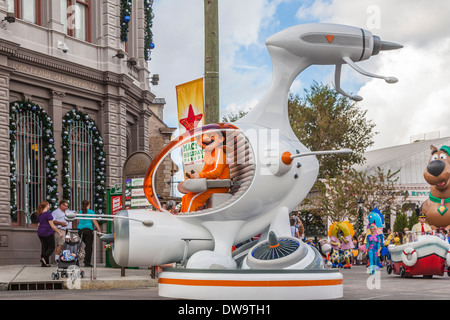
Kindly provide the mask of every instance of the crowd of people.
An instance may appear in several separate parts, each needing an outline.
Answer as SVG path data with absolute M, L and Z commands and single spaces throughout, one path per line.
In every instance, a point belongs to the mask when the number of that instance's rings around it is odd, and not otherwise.
M 444 228 L 439 228 L 434 230 L 426 222 L 426 216 L 422 214 L 418 216 L 419 222 L 410 229 L 406 228 L 402 231 L 398 231 L 392 232 L 392 229 L 387 229 L 387 233 L 383 235 L 383 245 L 379 245 L 380 249 L 378 254 L 382 265 L 385 265 L 391 263 L 391 256 L 388 247 L 391 246 L 398 246 L 416 241 L 420 235 L 433 235 L 450 244 L 450 231 Z M 290 218 L 291 230 L 291 236 L 300 239 L 305 243 L 314 247 L 322 253 L 322 245 L 330 243 L 330 239 L 318 237 L 317 239 L 305 237 L 305 230 L 301 220 L 300 220 L 297 213 L 293 213 Z M 353 246 L 351 259 L 353 265 L 368 265 L 369 257 L 367 247 L 367 237 L 368 233 L 357 236 L 357 235 L 352 236 Z M 324 253 L 325 261 L 329 261 L 329 256 Z
M 61 259 L 61 251 L 67 235 L 67 230 L 72 229 L 72 222 L 65 220 L 66 213 L 69 208 L 69 202 L 66 200 L 61 200 L 56 210 L 50 212 L 50 202 L 44 201 L 39 204 L 36 212 L 38 224 L 37 234 L 41 243 L 41 257 L 40 262 L 42 267 L 50 267 L 50 258 L 54 252 L 54 259 L 56 263 Z M 91 260 L 93 247 L 94 227 L 101 234 L 101 229 L 98 223 L 95 219 L 91 219 L 88 215 L 85 219 L 80 219 L 77 227 L 80 238 L 85 245 L 84 264 L 85 267 L 92 267 Z M 90 201 L 84 200 L 79 214 L 91 215 L 96 213 L 90 207 Z

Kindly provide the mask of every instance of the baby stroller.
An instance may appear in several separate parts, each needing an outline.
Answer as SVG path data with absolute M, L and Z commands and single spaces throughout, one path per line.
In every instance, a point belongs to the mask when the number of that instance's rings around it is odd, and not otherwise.
M 66 229 L 65 241 L 62 248 L 59 261 L 57 261 L 57 267 L 56 271 L 51 276 L 52 280 L 56 280 L 65 276 L 67 278 L 70 276 L 74 278 L 79 271 L 80 278 L 84 278 L 84 271 L 79 269 L 79 264 L 81 252 L 80 252 L 82 242 L 77 229 Z

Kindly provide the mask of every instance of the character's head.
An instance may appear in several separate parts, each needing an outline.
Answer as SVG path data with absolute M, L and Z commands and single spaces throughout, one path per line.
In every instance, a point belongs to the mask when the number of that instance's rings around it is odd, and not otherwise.
M 418 217 L 419 222 L 421 223 L 425 223 L 426 219 L 426 214 L 422 212 L 421 212 Z
M 377 231 L 377 225 L 375 223 L 371 223 L 369 226 L 369 228 L 372 234 L 373 233 Z
M 349 235 L 353 238 L 354 232 L 353 225 L 348 222 L 349 221 L 345 221 L 343 222 L 336 222 L 331 225 L 328 232 L 328 236 L 332 235 L 336 237 L 342 236 L 345 237 Z
M 214 149 L 221 148 L 225 145 L 225 136 L 219 131 L 208 131 L 206 132 L 205 132 L 201 135 L 196 137 L 197 144 L 198 144 L 207 152 L 212 152 Z
M 382 228 L 384 223 L 384 219 L 383 216 L 378 208 L 374 208 L 368 215 L 369 225 L 373 223 L 375 223 L 376 227 L 378 228 Z
M 438 149 L 432 145 L 430 146 L 431 152 L 431 156 L 428 164 L 424 172 L 424 177 L 427 182 L 431 185 L 432 189 L 434 188 L 439 191 L 450 190 L 450 146 L 443 146 L 439 149 Z

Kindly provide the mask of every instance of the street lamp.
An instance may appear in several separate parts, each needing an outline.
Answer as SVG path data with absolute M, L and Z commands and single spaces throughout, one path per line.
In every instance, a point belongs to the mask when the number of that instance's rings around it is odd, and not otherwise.
M 362 197 L 360 197 L 357 203 L 358 203 L 358 209 L 361 210 L 362 210 L 362 207 L 364 203 L 364 199 L 363 201 Z

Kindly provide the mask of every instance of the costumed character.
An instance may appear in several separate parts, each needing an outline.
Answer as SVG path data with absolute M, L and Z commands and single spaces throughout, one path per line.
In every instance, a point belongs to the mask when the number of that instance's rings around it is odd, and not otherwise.
M 330 253 L 332 250 L 332 248 L 329 241 L 325 239 L 323 239 L 318 242 L 318 248 L 317 248 L 319 252 L 322 256 L 327 267 L 331 267 L 330 257 Z
M 201 178 L 212 179 L 230 179 L 230 171 L 226 159 L 226 149 L 225 136 L 219 132 L 206 132 L 196 141 L 205 151 L 204 161 L 205 165 L 200 173 L 185 173 L 189 179 L 197 179 Z M 191 212 L 196 211 L 205 204 L 212 194 L 217 193 L 226 193 L 230 190 L 227 188 L 213 188 L 199 193 L 189 192 L 182 197 L 182 204 L 180 212 Z
M 419 222 L 412 227 L 411 232 L 417 237 L 421 235 L 424 235 L 428 233 L 432 232 L 432 228 L 427 222 L 426 224 L 427 216 L 424 212 L 421 212 L 418 217 Z
M 332 251 L 330 259 L 332 263 L 333 268 L 339 267 L 343 267 L 346 269 L 351 269 L 351 262 L 352 250 L 354 246 L 352 239 L 354 232 L 353 225 L 346 221 L 343 222 L 336 222 L 331 225 L 329 229 L 328 235 L 330 238 L 330 242 L 332 249 Z M 340 262 L 339 249 L 343 250 L 344 254 L 345 266 Z
M 371 223 L 375 223 L 377 230 L 378 234 L 383 234 L 383 231 L 382 231 L 385 221 L 384 223 L 384 218 L 382 214 L 378 208 L 376 207 L 368 214 L 369 226 Z
M 450 213 L 448 209 L 450 209 L 450 146 L 442 146 L 439 150 L 431 144 L 431 156 L 428 164 L 424 172 L 424 178 L 430 185 L 429 199 L 424 202 L 422 206 L 422 212 L 426 214 L 426 222 L 430 225 L 433 230 L 440 227 L 446 228 L 450 227 Z
M 384 227 L 384 218 L 382 214 L 379 209 L 376 207 L 369 213 L 368 218 L 368 226 L 367 228 L 365 241 L 367 253 L 368 251 L 368 247 L 367 238 L 371 233 L 370 226 L 373 224 L 375 227 L 380 243 L 380 247 L 383 254 L 384 255 L 388 254 L 388 250 L 385 249 L 384 242 L 383 225 Z M 381 268 L 382 264 L 378 255 L 377 262 L 377 266 Z M 370 265 L 370 260 L 369 258 L 368 265 Z
M 373 223 L 369 225 L 370 234 L 367 235 L 366 240 L 366 244 L 367 248 L 368 256 L 370 271 L 371 274 L 374 274 L 375 272 L 376 267 L 379 268 L 379 255 L 382 244 L 383 243 L 377 231 L 377 227 L 375 223 Z

